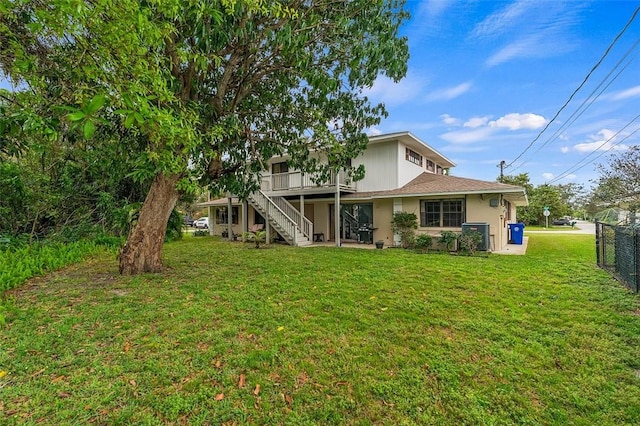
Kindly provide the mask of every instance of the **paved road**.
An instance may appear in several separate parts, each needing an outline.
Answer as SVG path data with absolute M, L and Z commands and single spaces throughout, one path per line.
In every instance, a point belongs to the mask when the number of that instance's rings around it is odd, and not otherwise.
M 585 221 L 577 221 L 576 226 L 577 229 L 573 229 L 569 226 L 563 226 L 567 229 L 550 231 L 546 230 L 528 230 L 525 226 L 525 234 L 543 233 L 556 234 L 586 234 L 595 235 L 595 224 L 591 222 Z

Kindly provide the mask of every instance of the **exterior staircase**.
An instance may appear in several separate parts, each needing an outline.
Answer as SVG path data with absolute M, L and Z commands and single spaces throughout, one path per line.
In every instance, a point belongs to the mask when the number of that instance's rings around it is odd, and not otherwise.
M 269 224 L 291 245 L 300 246 L 310 245 L 312 243 L 313 229 L 313 223 L 307 219 L 283 197 L 270 197 L 260 190 L 250 195 L 248 198 L 249 203 L 264 217 L 268 220 Z

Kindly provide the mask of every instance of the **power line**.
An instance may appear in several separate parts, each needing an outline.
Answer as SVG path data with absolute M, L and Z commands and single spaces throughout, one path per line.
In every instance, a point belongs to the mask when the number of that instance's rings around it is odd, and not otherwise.
M 527 152 L 557 118 L 560 114 L 568 105 L 581 88 L 584 86 L 590 77 L 601 64 L 617 42 L 627 30 L 636 17 L 640 10 L 640 6 L 634 10 L 634 12 L 629 20 L 620 32 L 614 39 L 607 48 L 604 53 L 595 65 L 591 69 L 580 84 L 572 93 L 562 106 L 540 132 L 518 156 L 506 166 L 507 168 L 511 166 Z
M 637 115 L 621 129 L 616 133 L 606 140 L 597 148 L 581 160 L 562 172 L 561 174 L 546 183 L 549 184 L 556 182 L 572 173 L 581 169 L 592 163 L 601 156 L 632 136 L 637 132 L 640 131 L 640 127 L 637 128 L 632 132 L 613 144 L 607 149 L 602 152 L 592 160 L 580 166 L 579 165 L 587 160 L 591 156 L 611 141 L 640 117 L 640 115 Z
M 545 146 L 549 143 L 557 139 L 561 134 L 565 130 L 578 120 L 587 110 L 610 86 L 628 67 L 636 58 L 640 53 L 640 51 L 637 52 L 595 96 L 594 95 L 628 56 L 635 50 L 640 43 L 640 39 L 638 39 L 631 48 L 630 48 L 596 87 L 585 99 L 580 105 L 556 131 L 541 145 L 538 148 L 532 155 L 536 154 Z M 516 168 L 517 169 L 521 167 L 526 163 L 528 159 L 524 159 Z

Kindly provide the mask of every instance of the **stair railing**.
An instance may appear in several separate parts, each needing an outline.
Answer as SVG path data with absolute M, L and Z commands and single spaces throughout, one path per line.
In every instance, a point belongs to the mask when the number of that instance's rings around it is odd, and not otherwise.
M 288 237 L 292 240 L 288 242 L 295 244 L 298 226 L 295 220 L 290 217 L 270 198 L 261 191 L 255 191 L 248 199 L 256 206 L 260 207 L 263 213 L 267 214 L 269 220 L 275 222 L 276 228 L 277 229 L 288 235 L 281 235 L 286 238 Z
M 309 239 L 309 241 L 312 241 L 313 231 L 313 223 L 308 219 L 302 215 L 300 211 L 291 204 L 283 197 L 272 197 L 273 202 L 289 217 L 293 219 L 296 223 L 301 231 L 303 235 Z

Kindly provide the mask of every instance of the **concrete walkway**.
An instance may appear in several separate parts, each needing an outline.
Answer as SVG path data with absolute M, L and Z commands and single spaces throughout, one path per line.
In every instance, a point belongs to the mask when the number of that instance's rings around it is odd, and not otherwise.
M 519 245 L 515 244 L 507 244 L 502 250 L 494 251 L 493 250 L 492 254 L 505 255 L 525 255 L 528 245 L 529 238 L 525 236 L 523 238 L 523 244 Z

